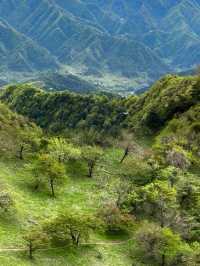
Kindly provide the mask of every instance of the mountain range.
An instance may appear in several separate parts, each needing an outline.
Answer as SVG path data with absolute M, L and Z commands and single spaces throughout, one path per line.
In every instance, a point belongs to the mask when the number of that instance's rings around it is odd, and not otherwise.
M 166 73 L 186 70 L 192 68 L 200 62 L 200 0 L 114 0 L 110 1 L 104 0 L 0 0 L 0 48 L 1 72 L 25 72 L 34 73 L 40 71 L 65 69 L 69 67 L 75 69 L 77 73 L 87 77 L 103 77 L 109 75 L 131 79 L 136 79 L 142 76 L 145 81 L 149 82 Z

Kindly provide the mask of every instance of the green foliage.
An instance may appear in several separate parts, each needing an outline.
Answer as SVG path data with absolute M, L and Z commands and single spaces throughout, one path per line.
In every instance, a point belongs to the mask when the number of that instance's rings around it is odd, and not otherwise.
M 76 213 L 72 211 L 68 211 L 60 213 L 56 218 L 55 218 L 49 222 L 48 221 L 44 227 L 44 230 L 49 236 L 51 238 L 52 244 L 56 245 L 61 244 L 71 244 L 75 246 L 79 246 L 80 242 L 83 241 L 87 241 L 89 237 L 92 230 L 97 226 L 95 221 L 91 216 L 84 214 L 80 213 Z
M 4 166 L 1 176 L 8 186 L 5 191 L 14 191 L 11 195 L 2 193 L 2 204 L 0 192 L 0 206 L 4 212 L 14 200 L 16 207 L 16 217 L 21 225 L 28 216 L 47 221 L 42 228 L 31 230 L 25 238 L 29 249 L 29 256 L 42 245 L 60 248 L 66 245 L 70 256 L 87 249 L 93 259 L 86 264 L 91 265 L 99 264 L 93 256 L 93 244 L 106 247 L 98 237 L 110 237 L 110 232 L 115 232 L 115 236 L 130 237 L 127 242 L 109 242 L 110 248 L 117 254 L 117 245 L 124 245 L 124 254 L 128 257 L 129 247 L 134 245 L 133 257 L 134 263 L 139 265 L 194 266 L 199 265 L 199 244 L 200 220 L 199 216 L 200 200 L 199 165 L 199 104 L 193 96 L 198 77 L 184 78 L 169 76 L 161 80 L 145 96 L 125 98 L 101 95 L 83 96 L 66 93 L 47 93 L 26 85 L 9 87 L 1 93 L 2 100 L 7 101 L 12 108 L 32 118 L 45 129 L 45 134 L 26 119 L 13 113 L 4 105 L 0 105 L 0 147 L 24 160 L 13 159 L 11 167 L 8 160 Z M 57 185 L 65 184 L 66 172 L 68 184 L 59 191 L 59 196 L 51 201 L 44 192 L 51 190 L 51 195 L 55 196 Z M 142 137 L 146 131 L 157 132 L 147 140 L 137 135 L 137 127 L 143 130 Z M 41 189 L 39 194 L 26 188 L 27 178 L 34 179 L 34 190 Z M 125 134 L 112 141 L 124 126 L 131 127 L 135 134 L 127 129 Z M 18 239 L 22 239 L 21 232 L 13 220 L 14 233 Z M 113 134 L 113 126 L 118 128 L 112 138 L 107 136 Z M 85 177 L 86 171 L 89 177 L 96 177 L 90 179 Z M 6 226 L 2 218 L 1 226 Z M 12 166 L 12 175 L 8 174 Z M 68 123 L 75 123 L 72 128 Z M 24 165 L 27 172 L 22 170 Z M 24 148 L 20 154 L 20 147 Z M 36 255 L 42 257 L 41 252 Z M 77 261 L 71 265 L 78 265 Z M 107 255 L 104 249 L 103 256 Z M 121 113 L 126 117 L 120 117 Z
M 42 132 L 36 125 L 30 122 L 23 117 L 12 112 L 4 105 L 0 103 L 0 147 L 1 155 L 8 158 L 9 157 L 13 158 L 14 157 L 28 157 L 38 150 L 40 143 L 40 139 Z M 22 149 L 23 146 L 23 151 Z
M 156 82 L 153 86 L 148 92 L 140 97 L 132 107 L 134 108 L 133 115 L 129 117 L 130 123 L 129 121 L 130 126 L 140 131 L 141 134 L 147 133 L 151 133 L 157 131 L 163 127 L 167 121 L 171 120 L 175 115 L 184 113 L 186 111 L 192 106 L 198 103 L 197 98 L 194 92 L 198 91 L 197 81 L 197 77 L 181 77 L 173 75 L 169 75 Z
M 48 93 L 25 84 L 26 85 L 11 86 L 6 89 L 1 96 L 1 100 L 9 104 L 11 108 L 20 113 L 31 118 L 39 125 L 43 128 L 45 128 L 52 132 L 63 132 L 68 129 L 74 129 L 85 130 L 92 129 L 103 134 L 111 134 L 114 136 L 118 134 L 121 128 L 120 127 L 126 116 L 124 113 L 125 111 L 121 98 L 112 98 L 102 95 L 92 95 L 84 96 L 67 92 L 55 93 Z
M 41 154 L 35 161 L 35 162 L 26 166 L 26 169 L 31 172 L 33 176 L 35 179 L 34 181 L 35 185 L 35 189 L 38 189 L 41 185 L 48 184 L 51 190 L 51 194 L 54 198 L 55 196 L 55 184 L 58 184 L 62 182 L 65 176 L 65 168 L 63 164 L 55 159 L 49 154 Z
M 157 266 L 162 265 L 162 266 L 189 265 L 195 265 L 193 264 L 189 264 L 192 256 L 192 249 L 185 243 L 181 241 L 179 235 L 175 234 L 168 228 L 162 228 L 154 224 L 144 223 L 144 225 L 140 228 L 136 234 L 136 251 L 134 251 L 137 260 L 145 265 L 149 265 L 148 264 Z
M 72 160 L 77 160 L 81 158 L 81 153 L 80 149 L 75 147 L 70 143 L 65 140 L 67 139 L 61 138 L 62 137 L 56 138 L 55 137 L 50 139 L 48 145 L 48 149 L 50 156 L 55 159 L 59 162 L 66 162 Z
M 199 162 L 199 154 L 198 154 L 200 146 L 199 120 L 200 118 L 200 108 L 199 103 L 188 110 L 188 111 L 184 113 L 178 118 L 173 118 L 165 128 L 161 132 L 156 139 L 156 143 L 155 147 L 162 157 L 164 157 L 166 162 L 181 168 L 187 168 L 190 166 L 194 165 L 198 166 Z
M 197 211 L 200 207 L 200 181 L 196 176 L 189 174 L 185 174 L 179 181 L 179 182 L 177 185 L 177 192 L 178 200 L 182 210 L 186 211 L 192 214 L 193 215 L 197 214 L 198 216 Z
M 129 233 L 133 230 L 134 226 L 134 217 L 131 215 L 127 213 L 120 210 L 117 206 L 110 204 L 109 204 L 105 206 L 99 211 L 98 215 L 101 220 L 103 220 L 103 225 L 106 230 L 106 231 L 114 233 Z
M 25 232 L 23 236 L 23 238 L 28 248 L 29 256 L 30 259 L 33 259 L 33 254 L 37 249 L 46 247 L 49 241 L 48 235 L 44 232 L 40 226 L 38 226 L 34 225 L 36 226 L 31 226 L 27 227 Z
M 128 194 L 126 199 L 122 203 L 122 207 L 129 210 L 129 212 L 133 213 L 135 216 L 139 216 L 143 218 L 147 218 L 152 219 L 159 222 L 161 226 L 168 225 L 171 223 L 173 218 L 176 213 L 177 209 L 176 190 L 173 188 L 169 187 L 169 183 L 165 181 L 158 181 L 151 183 L 141 187 L 137 187 Z
M 125 160 L 123 164 L 119 168 L 119 174 L 123 179 L 132 181 L 134 184 L 139 185 L 144 185 L 149 183 L 153 181 L 158 178 L 159 165 L 158 164 L 155 160 L 147 160 L 147 158 L 138 158 L 137 155 L 134 159 L 134 157 L 130 157 Z

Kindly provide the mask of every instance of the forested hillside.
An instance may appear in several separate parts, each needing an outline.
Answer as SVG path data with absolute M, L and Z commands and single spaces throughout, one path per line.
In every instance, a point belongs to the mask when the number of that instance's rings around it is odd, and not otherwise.
M 0 266 L 183 266 L 200 266 L 200 65 L 200 0 L 0 0 Z
M 199 76 L 187 77 L 169 75 L 156 82 L 148 92 L 139 96 L 121 97 L 103 93 L 83 95 L 67 92 L 46 92 L 29 84 L 7 86 L 1 91 L 0 100 L 0 164 L 1 168 L 0 211 L 0 264 L 7 266 L 29 265 L 104 266 L 130 266 L 134 265 L 145 266 L 200 266 L 200 220 L 199 216 L 200 200 L 200 82 Z
M 199 78 L 195 76 L 191 77 L 182 77 L 174 75 L 168 75 L 155 83 L 149 91 L 139 98 L 137 102 L 132 107 L 130 104 L 130 110 L 131 114 L 130 119 L 130 124 L 135 128 L 137 127 L 155 132 L 163 127 L 170 120 L 175 116 L 180 116 L 191 107 L 199 103 L 200 88 L 199 87 Z
M 199 96 L 200 92 L 199 79 L 197 76 L 185 77 L 174 75 L 167 75 L 155 83 L 149 91 L 140 96 L 133 96 L 123 97 L 110 94 L 100 94 L 82 95 L 66 92 L 45 92 L 29 84 L 10 86 L 1 92 L 1 99 L 5 102 L 14 110 L 35 120 L 40 126 L 56 128 L 60 131 L 62 129 L 83 127 L 84 128 L 95 127 L 98 131 L 100 128 L 106 130 L 106 125 L 108 130 L 112 128 L 112 124 L 120 128 L 127 127 L 131 128 L 135 131 L 141 129 L 143 134 L 152 134 L 163 128 L 169 120 L 176 116 L 181 115 L 199 102 Z
M 6 102 L 12 109 L 32 119 L 42 127 L 54 132 L 60 132 L 69 129 L 79 129 L 84 130 L 93 129 L 97 131 L 102 131 L 102 133 L 107 133 L 116 135 L 120 128 L 123 121 L 126 116 L 126 110 L 123 104 L 123 99 L 120 97 L 109 95 L 111 96 L 101 95 L 82 95 L 65 92 L 46 92 L 26 84 L 22 85 L 11 86 L 2 91 L 1 100 Z

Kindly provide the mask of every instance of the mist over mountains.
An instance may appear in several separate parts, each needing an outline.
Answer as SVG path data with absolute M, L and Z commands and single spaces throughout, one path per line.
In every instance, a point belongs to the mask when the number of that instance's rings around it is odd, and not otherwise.
M 102 77 L 106 75 L 112 75 L 130 79 L 142 77 L 148 81 L 153 80 L 166 73 L 186 70 L 192 68 L 200 62 L 200 0 L 120 0 L 65 0 L 0 0 L 0 48 L 1 72 L 27 72 L 34 73 L 39 71 L 64 69 L 69 66 L 75 69 L 84 76 L 91 76 Z

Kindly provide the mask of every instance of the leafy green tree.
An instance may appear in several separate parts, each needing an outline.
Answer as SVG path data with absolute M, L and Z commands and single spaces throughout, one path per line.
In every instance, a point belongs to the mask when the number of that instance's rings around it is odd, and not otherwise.
M 134 252 L 135 257 L 137 261 L 146 265 L 163 266 L 188 265 L 190 264 L 181 264 L 186 258 L 189 262 L 192 249 L 186 243 L 182 242 L 180 236 L 174 233 L 168 228 L 164 227 L 164 228 L 159 227 L 159 226 L 154 224 L 150 224 L 146 222 L 136 233 L 136 248 Z
M 32 153 L 36 152 L 39 150 L 40 142 L 40 138 L 42 134 L 39 130 L 34 129 L 34 126 L 31 132 L 31 127 L 29 132 L 28 129 L 17 129 L 19 130 L 15 132 L 15 143 L 17 152 L 17 156 L 20 160 L 24 160 L 25 154 L 30 155 L 32 155 Z
M 48 154 L 40 154 L 38 158 L 34 163 L 28 165 L 27 168 L 35 178 L 36 179 L 36 183 L 35 188 L 36 189 L 42 184 L 47 182 L 50 186 L 51 192 L 52 197 L 55 197 L 55 184 L 63 181 L 65 176 L 65 169 L 64 165 L 53 158 Z
M 82 149 L 82 156 L 85 161 L 86 161 L 88 168 L 88 177 L 93 177 L 93 175 L 94 169 L 98 161 L 103 154 L 103 153 L 102 149 L 96 146 L 84 146 Z
M 148 184 L 145 186 L 135 188 L 134 190 L 130 192 L 122 205 L 122 207 L 129 209 L 130 212 L 142 218 L 149 218 L 159 222 L 162 227 L 169 225 L 173 222 L 173 218 L 177 212 L 178 208 L 176 195 L 177 191 L 169 186 L 168 182 L 164 181 L 156 181 L 156 182 Z
M 125 212 L 121 211 L 118 207 L 113 204 L 108 204 L 101 209 L 98 214 L 100 219 L 103 220 L 104 226 L 106 230 L 106 231 L 113 232 L 126 232 L 128 233 L 133 229 L 134 225 L 134 217 L 131 215 Z
M 33 259 L 33 256 L 34 252 L 40 248 L 44 247 L 44 246 L 48 245 L 49 241 L 48 235 L 38 226 L 31 226 L 33 227 L 28 227 L 25 232 L 23 236 L 24 239 L 28 249 L 29 257 L 31 259 Z
M 133 134 L 124 131 L 121 135 L 121 136 L 118 141 L 118 146 L 123 149 L 123 154 L 121 160 L 120 158 L 120 163 L 123 163 L 124 161 L 130 153 L 139 153 L 140 151 L 140 147 L 134 140 L 134 138 Z
M 189 212 L 194 215 L 195 213 L 196 215 L 198 211 L 197 211 L 200 207 L 200 183 L 199 179 L 195 176 L 191 174 L 184 174 L 177 185 L 177 198 L 180 205 L 181 209 Z
M 129 156 L 118 168 L 118 172 L 120 177 L 125 180 L 128 180 L 137 185 L 144 185 L 149 183 L 157 179 L 158 177 L 159 170 L 159 166 L 156 161 L 151 160 L 151 163 L 147 160 L 143 158 L 133 157 Z
M 84 241 L 88 240 L 91 230 L 96 227 L 95 221 L 88 215 L 80 213 L 74 213 L 70 211 L 59 214 L 55 219 L 54 219 L 46 224 L 45 229 L 45 230 L 52 240 L 53 243 L 67 243 L 72 244 L 75 246 L 79 246 L 80 242 L 80 241 L 85 240 Z
M 63 162 L 63 163 L 68 161 L 71 160 L 75 160 L 80 159 L 81 155 L 81 153 L 80 149 L 75 147 L 70 143 L 66 141 L 66 139 L 59 137 L 55 137 L 50 139 L 48 147 L 49 153 L 53 158 L 57 159 L 60 163 Z
M 172 166 L 168 166 L 170 167 L 167 167 L 163 169 L 161 169 L 159 174 L 160 178 L 160 179 L 165 180 L 167 180 L 172 188 L 176 185 L 179 180 L 179 178 L 180 178 L 178 169 Z

